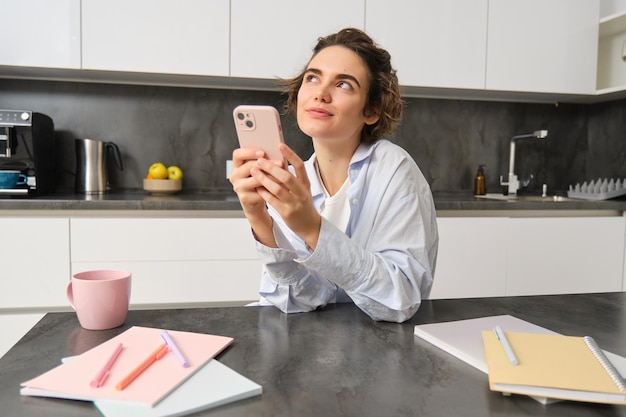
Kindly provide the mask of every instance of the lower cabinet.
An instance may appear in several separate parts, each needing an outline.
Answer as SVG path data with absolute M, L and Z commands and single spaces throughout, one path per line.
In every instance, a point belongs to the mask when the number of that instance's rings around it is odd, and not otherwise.
M 440 237 L 439 252 L 433 288 L 430 298 L 461 298 L 474 297 L 622 291 L 624 287 L 625 249 L 625 218 L 616 216 L 604 217 L 566 217 L 522 218 L 442 217 L 438 218 Z
M 2 230 L 2 248 L 0 252 L 0 309 L 43 309 L 69 307 L 66 297 L 66 287 L 70 277 L 69 218 L 21 217 L 1 217 L 0 222 L 0 230 Z
M 583 218 L 511 218 L 508 248 L 507 287 L 506 296 L 567 293 L 590 293 L 622 290 L 624 255 L 624 217 L 587 217 Z
M 458 298 L 499 296 L 505 294 L 506 287 L 508 223 L 508 218 L 477 218 L 473 217 L 455 218 L 441 218 L 437 219 L 439 232 L 439 249 L 434 281 L 430 298 Z
M 125 269 L 133 273 L 131 304 L 134 308 L 222 304 L 240 305 L 259 299 L 258 290 L 262 266 L 255 249 L 248 221 L 241 217 L 167 217 L 0 217 L 0 226 L 4 244 L 0 256 L 0 310 L 26 309 L 46 311 L 70 308 L 65 295 L 65 288 L 72 274 L 89 269 Z M 440 216 L 438 220 L 440 241 L 435 279 L 430 299 L 618 291 L 625 290 L 626 246 L 626 216 L 590 217 L 453 217 Z
M 131 306 L 149 306 L 169 304 L 201 304 L 223 302 L 244 304 L 259 298 L 258 291 L 261 267 L 247 220 L 243 218 L 71 218 L 71 263 L 72 273 L 93 269 L 123 269 L 132 272 Z

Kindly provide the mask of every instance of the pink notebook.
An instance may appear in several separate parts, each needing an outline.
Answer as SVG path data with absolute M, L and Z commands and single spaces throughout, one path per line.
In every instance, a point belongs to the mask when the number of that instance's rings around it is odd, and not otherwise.
M 214 335 L 168 330 L 169 334 L 188 362 L 189 367 L 183 367 L 172 350 L 153 363 L 123 390 L 116 390 L 115 385 L 150 355 L 163 341 L 160 336 L 164 329 L 140 327 L 136 326 L 102 344 L 51 370 L 22 383 L 21 395 L 51 397 L 90 401 L 100 399 L 124 400 L 153 406 L 186 380 L 225 348 L 232 343 L 234 338 Z M 90 382 L 107 361 L 119 343 L 123 343 L 123 349 L 111 368 L 103 386 L 96 388 L 91 387 Z

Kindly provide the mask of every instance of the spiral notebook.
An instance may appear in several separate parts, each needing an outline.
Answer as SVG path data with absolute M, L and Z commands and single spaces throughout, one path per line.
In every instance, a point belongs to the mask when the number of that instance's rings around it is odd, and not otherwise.
M 592 338 L 571 336 L 512 332 L 506 332 L 506 337 L 519 363 L 515 365 L 511 364 L 501 344 L 496 337 L 493 331 L 483 331 L 482 334 L 488 370 L 490 388 L 494 391 L 499 391 L 505 394 L 520 394 L 575 401 L 617 404 L 626 404 L 626 382 Z

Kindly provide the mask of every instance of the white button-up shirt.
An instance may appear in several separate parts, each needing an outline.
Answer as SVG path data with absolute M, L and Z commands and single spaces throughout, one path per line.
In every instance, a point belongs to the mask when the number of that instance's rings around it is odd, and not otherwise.
M 336 302 L 353 302 L 375 320 L 402 322 L 412 317 L 420 306 L 421 300 L 429 295 L 432 286 L 438 247 L 438 235 L 435 209 L 429 185 L 411 156 L 402 148 L 386 140 L 380 140 L 371 145 L 360 145 L 351 160 L 348 173 L 351 183 L 347 193 L 351 211 L 346 230 L 340 230 L 323 217 L 317 248 L 313 251 L 287 227 L 276 211 L 268 207 L 274 222 L 274 235 L 279 248 L 269 248 L 257 242 L 257 249 L 264 265 L 259 293 L 263 298 L 285 312 L 305 312 Z M 318 212 L 325 198 L 323 188 L 314 170 L 315 153 L 306 163 L 307 174 L 310 181 L 313 200 Z

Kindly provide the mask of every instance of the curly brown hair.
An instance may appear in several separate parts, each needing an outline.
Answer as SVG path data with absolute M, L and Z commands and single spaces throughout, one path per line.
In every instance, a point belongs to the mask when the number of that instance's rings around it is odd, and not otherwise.
M 375 44 L 371 37 L 361 30 L 353 28 L 345 28 L 334 34 L 319 38 L 317 43 L 313 50 L 312 60 L 322 49 L 331 46 L 342 46 L 351 50 L 361 57 L 368 70 L 369 80 L 369 88 L 363 113 L 367 116 L 378 114 L 380 118 L 374 124 L 365 126 L 361 133 L 361 143 L 372 143 L 385 136 L 393 133 L 402 116 L 403 106 L 396 70 L 392 67 L 390 54 L 384 49 Z M 283 109 L 288 113 L 296 113 L 298 92 L 301 87 L 308 62 L 303 71 L 297 76 L 293 78 L 280 80 L 287 98 Z

